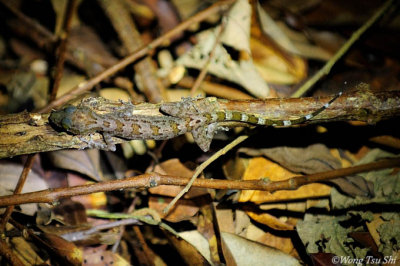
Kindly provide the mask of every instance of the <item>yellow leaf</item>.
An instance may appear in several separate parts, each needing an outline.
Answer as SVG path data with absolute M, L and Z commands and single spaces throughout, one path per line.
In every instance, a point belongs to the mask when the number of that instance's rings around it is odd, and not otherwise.
M 305 185 L 295 190 L 283 190 L 272 193 L 264 191 L 254 191 L 252 190 L 242 191 L 238 202 L 245 202 L 250 201 L 257 204 L 268 202 L 287 201 L 297 199 L 307 199 L 309 198 L 326 196 L 330 195 L 330 186 L 314 183 L 312 184 Z M 263 157 L 255 157 L 249 161 L 249 164 L 243 176 L 242 180 L 256 180 L 264 178 L 268 178 L 272 182 L 286 180 L 298 175 L 289 171 L 277 164 L 267 160 Z
M 288 219 L 286 218 L 278 218 L 274 216 L 267 213 L 257 213 L 250 211 L 245 212 L 254 220 L 260 223 L 267 225 L 272 228 L 276 230 L 294 230 L 294 224 L 288 223 L 290 222 L 284 221 Z

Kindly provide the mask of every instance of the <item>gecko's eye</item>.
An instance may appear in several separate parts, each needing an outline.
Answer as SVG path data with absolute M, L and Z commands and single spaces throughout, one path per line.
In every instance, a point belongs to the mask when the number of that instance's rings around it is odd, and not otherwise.
M 68 114 L 72 114 L 77 108 L 75 106 L 69 105 L 71 106 L 68 106 L 64 108 L 64 112 Z
M 72 126 L 72 120 L 70 118 L 66 117 L 62 119 L 61 123 L 62 127 L 66 130 L 69 130 Z

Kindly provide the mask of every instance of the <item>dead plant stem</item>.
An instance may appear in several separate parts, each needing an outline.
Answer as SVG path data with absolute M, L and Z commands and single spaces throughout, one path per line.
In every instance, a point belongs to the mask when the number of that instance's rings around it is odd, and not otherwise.
M 176 176 L 162 175 L 155 173 L 148 173 L 134 177 L 121 180 L 117 180 L 64 188 L 51 189 L 21 194 L 0 197 L 0 207 L 30 203 L 51 203 L 56 202 L 61 199 L 79 195 L 84 195 L 99 192 L 104 192 L 132 188 L 140 188 L 153 187 L 161 185 L 178 185 L 182 186 L 187 185 L 190 179 Z M 395 158 L 388 159 L 361 165 L 324 172 L 310 175 L 298 176 L 286 180 L 274 182 L 267 182 L 263 180 L 251 180 L 247 181 L 237 180 L 205 179 L 195 179 L 193 183 L 194 187 L 217 189 L 259 190 L 263 191 L 293 190 L 305 184 L 324 181 L 335 178 L 354 175 L 354 174 L 387 168 L 396 167 L 400 167 L 400 157 Z

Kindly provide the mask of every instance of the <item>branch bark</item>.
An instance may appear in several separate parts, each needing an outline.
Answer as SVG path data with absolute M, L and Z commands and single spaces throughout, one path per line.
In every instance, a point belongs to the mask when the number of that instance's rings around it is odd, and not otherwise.
M 83 149 L 88 147 L 88 144 L 76 136 L 68 134 L 64 132 L 58 132 L 49 124 L 48 120 L 49 114 L 43 114 L 22 112 L 22 113 L 0 116 L 0 158 L 12 157 L 18 155 L 58 150 L 70 148 L 77 149 Z M 386 119 L 400 115 L 400 91 L 376 92 L 372 92 L 367 90 L 344 94 L 338 99 L 327 109 L 311 120 L 307 123 L 312 123 L 334 121 L 347 121 L 352 120 L 363 121 L 369 123 L 375 123 L 383 119 Z M 270 119 L 285 120 L 291 117 L 297 117 L 309 114 L 316 110 L 331 99 L 332 95 L 316 98 L 302 98 L 254 100 L 219 100 L 219 104 L 222 109 L 244 111 L 263 115 Z M 155 115 L 164 115 L 158 112 L 159 104 L 145 104 L 146 112 L 150 112 Z M 91 141 L 102 142 L 103 138 L 101 134 L 96 133 L 91 136 Z M 115 143 L 121 143 L 126 140 L 118 138 L 113 138 Z M 240 123 L 232 123 L 228 126 L 244 126 Z

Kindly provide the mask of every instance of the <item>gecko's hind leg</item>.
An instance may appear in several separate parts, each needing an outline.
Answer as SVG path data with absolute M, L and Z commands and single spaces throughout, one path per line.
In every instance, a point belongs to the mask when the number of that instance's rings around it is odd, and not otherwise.
M 199 147 L 205 152 L 209 150 L 212 140 L 215 134 L 218 130 L 228 130 L 224 127 L 220 127 L 217 123 L 210 123 L 212 124 L 199 126 L 195 128 L 191 131 L 194 140 Z

